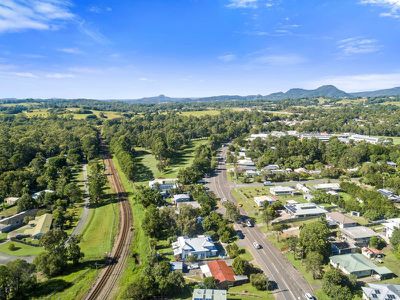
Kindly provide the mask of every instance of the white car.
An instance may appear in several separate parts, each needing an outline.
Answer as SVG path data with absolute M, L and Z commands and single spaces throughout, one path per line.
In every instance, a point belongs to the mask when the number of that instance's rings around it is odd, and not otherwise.
M 253 241 L 253 245 L 255 249 L 261 249 L 261 245 L 255 241 L 254 243 Z
M 312 295 L 309 293 L 305 293 L 305 299 L 308 300 L 316 300 L 316 298 Z

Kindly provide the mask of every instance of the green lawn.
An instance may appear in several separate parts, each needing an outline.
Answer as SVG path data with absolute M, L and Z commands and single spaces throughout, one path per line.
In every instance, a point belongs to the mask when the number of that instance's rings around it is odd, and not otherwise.
M 213 116 L 218 115 L 222 112 L 219 110 L 203 110 L 199 111 L 186 111 L 180 112 L 181 115 L 186 116 L 193 116 L 197 117 L 208 116 Z
M 3 253 L 10 255 L 17 256 L 26 256 L 37 255 L 44 251 L 42 247 L 37 247 L 28 245 L 14 241 L 12 242 L 8 241 L 8 242 L 0 244 L 0 252 Z M 13 251 L 9 250 L 8 246 L 12 243 L 16 246 L 17 250 Z
M 194 151 L 197 146 L 207 143 L 207 140 L 196 140 L 192 141 L 190 146 L 180 151 L 176 158 L 172 159 L 170 167 L 164 172 L 160 172 L 157 168 L 157 161 L 154 156 L 151 152 L 145 149 L 141 148 L 135 148 L 138 154 L 137 160 L 140 165 L 141 169 L 140 171 L 144 174 L 146 173 L 149 175 L 138 181 L 141 182 L 149 181 L 149 177 L 158 178 L 176 178 L 178 173 L 179 169 L 184 168 L 190 165 L 194 158 Z
M 259 291 L 249 283 L 248 283 L 246 284 L 245 284 L 229 288 L 228 293 L 228 299 L 231 300 L 271 300 L 275 298 L 273 296 L 270 292 L 266 291 Z
M 399 284 L 400 280 L 399 281 L 400 271 L 400 259 L 396 257 L 390 248 L 391 247 L 386 247 L 384 250 L 385 256 L 383 260 L 383 264 L 378 265 L 380 266 L 383 265 L 389 269 L 398 276 L 397 278 L 393 278 L 389 280 L 385 280 L 381 282 L 386 283 L 392 283 Z
M 15 215 L 17 213 L 17 209 L 18 209 L 16 205 L 12 206 L 8 208 L 4 209 L 0 211 L 0 217 L 4 218 Z

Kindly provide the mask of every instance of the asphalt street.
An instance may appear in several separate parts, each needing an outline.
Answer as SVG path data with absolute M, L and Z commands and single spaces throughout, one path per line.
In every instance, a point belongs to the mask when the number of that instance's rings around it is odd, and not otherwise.
M 236 229 L 240 229 L 243 233 L 245 237 L 240 241 L 254 257 L 256 263 L 265 273 L 269 278 L 277 283 L 278 289 L 274 291 L 275 299 L 304 299 L 305 292 L 312 293 L 312 288 L 303 277 L 291 264 L 278 249 L 277 249 L 267 240 L 265 235 L 257 226 L 253 227 L 243 227 L 239 224 L 235 224 Z M 223 161 L 219 165 L 215 174 L 209 180 L 208 186 L 219 198 L 236 203 L 236 199 L 232 196 L 231 191 L 236 186 L 227 180 L 226 167 Z M 252 246 L 255 241 L 263 247 L 257 250 Z M 225 160 L 226 153 L 226 149 L 222 148 L 222 156 Z M 246 212 L 241 208 L 241 214 L 246 216 Z

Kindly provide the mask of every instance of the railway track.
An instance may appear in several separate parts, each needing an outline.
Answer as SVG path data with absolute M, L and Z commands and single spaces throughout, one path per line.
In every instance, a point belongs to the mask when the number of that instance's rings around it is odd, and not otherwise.
M 111 298 L 115 287 L 120 276 L 124 268 L 125 264 L 130 252 L 130 244 L 132 237 L 131 229 L 132 225 L 132 213 L 130 203 L 126 197 L 124 188 L 112 160 L 107 157 L 104 161 L 108 175 L 108 179 L 111 185 L 117 194 L 119 201 L 120 214 L 119 231 L 118 236 L 115 242 L 111 255 L 110 263 L 101 271 L 94 285 L 85 298 L 87 300 L 101 299 L 105 300 Z

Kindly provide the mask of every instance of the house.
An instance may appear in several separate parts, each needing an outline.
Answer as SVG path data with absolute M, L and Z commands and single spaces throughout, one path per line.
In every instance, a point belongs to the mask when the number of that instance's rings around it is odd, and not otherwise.
M 259 175 L 259 172 L 255 170 L 249 169 L 245 171 L 245 175 L 249 177 L 255 177 Z
M 193 293 L 192 300 L 227 300 L 227 291 L 225 290 L 204 289 L 203 289 L 194 289 Z
M 29 222 L 27 226 L 28 228 L 24 231 L 24 235 L 34 237 L 32 238 L 39 239 L 50 230 L 52 224 L 53 218 L 52 214 L 44 214 L 40 216 Z
M 362 299 L 367 300 L 400 300 L 400 285 L 398 284 L 382 284 L 368 283 L 366 287 L 362 287 L 363 295 Z
M 227 265 L 227 263 L 223 260 L 214 260 L 216 261 L 211 261 L 204 265 L 200 267 L 202 271 L 204 277 L 214 277 L 218 282 L 218 287 L 222 288 L 226 288 L 248 282 L 248 277 L 241 275 L 236 275 L 231 267 Z
M 386 238 L 389 239 L 391 238 L 394 231 L 394 230 L 399 229 L 400 229 L 400 218 L 394 218 L 392 219 L 388 219 L 381 225 L 384 225 L 384 233 Z
M 292 187 L 286 186 L 275 186 L 270 188 L 270 192 L 271 194 L 276 196 L 283 195 L 293 195 L 295 191 Z
M 0 232 L 5 233 L 10 232 L 10 231 L 15 229 L 24 225 L 24 221 L 25 217 L 32 217 L 36 215 L 37 211 L 37 209 L 31 209 L 33 210 L 29 210 L 21 212 L 9 217 L 1 219 L 0 222 Z
M 395 194 L 395 193 L 387 189 L 378 189 L 377 191 L 382 195 L 389 199 L 390 200 L 396 202 L 400 202 L 400 196 Z
M 184 206 L 189 206 L 193 208 L 201 208 L 201 205 L 196 201 L 191 201 L 187 202 L 177 202 L 176 204 L 178 211 L 178 213 L 180 209 Z
M 370 276 L 376 276 L 381 280 L 390 278 L 394 276 L 392 271 L 385 267 L 378 267 L 374 264 L 366 257 L 359 253 L 350 253 L 352 254 L 336 255 L 330 257 L 330 264 L 334 267 L 340 269 L 344 273 L 348 275 L 352 274 L 358 278 Z
M 314 185 L 314 189 L 320 191 L 335 191 L 337 192 L 341 190 L 340 185 L 339 183 L 321 183 L 323 184 L 318 184 Z
M 327 211 L 321 207 L 313 203 L 298 203 L 296 204 L 287 204 L 284 206 L 287 212 L 295 218 L 315 217 L 323 215 L 328 212 Z
M 374 144 L 378 144 L 380 141 L 380 139 L 376 137 L 367 136 L 365 135 L 354 134 L 349 136 L 349 140 L 356 142 L 364 142 Z
M 254 162 L 250 159 L 240 159 L 242 160 L 238 160 L 237 163 L 238 166 L 255 166 Z
M 328 223 L 332 224 L 341 228 L 354 227 L 358 225 L 358 223 L 349 217 L 339 212 L 331 212 L 326 214 L 326 219 L 328 222 Z
M 384 253 L 381 251 L 377 249 L 365 247 L 363 247 L 361 253 L 365 256 L 370 259 L 378 258 L 382 258 L 384 257 Z
M 354 244 L 359 247 L 369 246 L 368 245 L 371 237 L 379 235 L 376 232 L 371 229 L 364 226 L 353 226 L 355 227 L 351 227 L 341 228 L 341 232 L 344 238 L 348 241 Z
M 183 272 L 184 268 L 184 263 L 182 262 L 170 262 L 171 271 L 178 271 Z
M 264 205 L 264 203 L 268 202 L 270 204 L 274 203 L 277 200 L 272 197 L 268 196 L 257 196 L 259 197 L 254 197 L 254 200 L 258 206 L 259 207 L 263 207 Z
M 299 183 L 297 184 L 296 185 L 296 189 L 299 191 L 304 193 L 305 194 L 310 194 L 310 189 L 308 188 L 304 185 L 300 183 Z
M 198 235 L 198 236 L 194 238 L 190 238 L 182 236 L 178 237 L 176 242 L 172 243 L 173 253 L 174 251 L 174 256 L 179 258 L 183 260 L 187 259 L 189 256 L 194 256 L 198 259 L 203 259 L 211 257 L 215 257 L 217 255 L 218 251 L 215 245 L 209 236 L 202 235 Z
M 186 194 L 178 194 L 173 196 L 173 203 L 178 204 L 176 203 L 182 202 L 186 202 L 191 201 L 191 199 L 190 195 Z
M 397 164 L 396 163 L 392 161 L 388 161 L 387 164 L 388 165 L 392 167 L 397 168 Z
M 33 194 L 32 197 L 35 201 L 37 199 L 42 195 L 44 195 L 48 193 L 54 193 L 54 191 L 52 190 L 42 190 L 44 191 L 40 191 Z
M 172 190 L 177 188 L 177 179 L 154 179 L 156 180 L 149 181 L 149 186 L 151 189 L 155 189 L 159 190 L 161 194 L 165 195 L 169 193 Z
M 4 199 L 4 202 L 9 206 L 15 205 L 19 199 L 19 197 L 8 197 Z
M 345 241 L 341 241 L 335 240 L 336 241 L 331 242 L 331 251 L 333 255 L 340 255 L 352 253 L 356 253 L 358 251 L 358 247 L 356 247 L 353 245 Z
M 266 171 L 278 170 L 279 169 L 279 165 L 275 164 L 272 164 L 265 166 L 263 169 Z
M 311 194 L 305 194 L 304 193 L 303 198 L 309 202 L 315 197 Z

